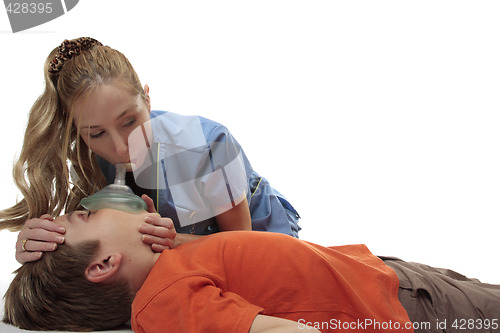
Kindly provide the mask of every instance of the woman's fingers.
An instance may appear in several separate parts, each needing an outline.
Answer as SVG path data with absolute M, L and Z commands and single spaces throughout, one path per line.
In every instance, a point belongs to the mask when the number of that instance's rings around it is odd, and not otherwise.
M 23 251 L 25 252 L 17 253 L 16 251 L 16 259 L 19 263 L 23 264 L 27 262 L 30 262 L 38 260 L 42 257 L 43 253 L 44 252 L 29 252 Z
M 39 241 L 33 239 L 28 238 L 24 238 L 19 240 L 16 244 L 16 260 L 22 264 L 26 262 L 37 260 L 41 258 L 43 252 L 52 251 L 56 249 L 58 244 L 55 242 Z M 59 243 L 63 242 L 58 242 Z
M 175 228 L 172 226 L 161 226 L 153 225 L 149 224 L 146 220 L 146 223 L 140 226 L 140 230 L 139 231 L 144 234 L 148 234 L 154 236 L 162 238 L 175 238 L 176 234 Z
M 16 253 L 19 253 L 29 251 L 35 252 L 40 251 L 53 251 L 58 244 L 62 244 L 64 241 L 64 236 L 59 233 L 45 230 L 43 229 L 30 229 L 26 230 L 23 230 L 19 233 L 17 242 L 16 243 Z
M 174 243 L 173 239 L 167 238 L 161 238 L 153 236 L 147 235 L 143 235 L 142 239 L 144 243 L 149 244 L 150 244 L 153 251 L 157 252 L 161 252 L 166 249 L 170 249 L 174 248 Z
M 27 221 L 26 222 L 21 232 L 25 230 L 34 229 L 42 229 L 63 234 L 65 231 L 65 227 L 48 219 L 42 218 L 35 218 Z M 51 216 L 46 215 L 49 217 Z
M 22 248 L 24 245 L 24 252 L 42 252 L 53 251 L 56 249 L 58 244 L 53 242 L 46 242 L 38 241 L 30 239 L 25 239 L 27 240 L 21 241 L 22 245 Z
M 53 251 L 58 248 L 56 243 L 42 242 L 30 239 L 24 240 L 26 241 L 21 240 L 21 251 L 16 251 L 16 259 L 19 263 L 23 264 L 23 263 L 31 261 L 35 261 L 41 258 L 44 252 L 48 252 Z M 24 249 L 22 248 L 24 245 Z
M 61 225 L 53 222 L 53 219 L 50 215 L 46 214 L 38 218 L 31 219 L 27 221 L 18 235 L 18 239 L 16 243 L 16 260 L 22 264 L 29 261 L 37 260 L 42 256 L 42 252 L 47 251 L 52 251 L 56 249 L 58 244 L 64 243 L 64 238 L 65 228 Z
M 140 226 L 139 230 L 143 235 L 143 241 L 148 244 L 151 244 L 152 249 L 156 252 L 161 252 L 165 249 L 174 247 L 174 240 L 176 236 L 176 231 L 173 223 L 171 219 L 167 218 L 163 218 L 158 214 L 153 214 L 146 217 L 145 220 L 146 223 Z
M 156 208 L 155 208 L 153 200 L 147 195 L 145 194 L 144 193 L 141 197 L 146 204 L 147 206 L 147 211 L 150 213 L 156 213 Z
M 23 230 L 19 233 L 18 238 L 18 242 L 28 239 L 29 240 L 35 240 L 43 242 L 64 243 L 64 237 L 61 233 L 52 231 L 48 231 L 45 229 L 37 229 L 33 229 Z

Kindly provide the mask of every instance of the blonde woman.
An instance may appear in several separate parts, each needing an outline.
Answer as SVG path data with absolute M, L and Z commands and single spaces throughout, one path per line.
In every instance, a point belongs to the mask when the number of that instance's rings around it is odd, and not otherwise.
M 127 163 L 138 157 L 143 162 L 146 155 L 159 154 L 151 158 L 149 170 L 141 173 L 127 173 L 127 184 L 146 201 L 149 211 L 155 211 L 167 218 L 160 226 L 148 221 L 139 229 L 145 242 L 151 244 L 153 251 L 161 251 L 204 235 L 227 230 L 255 230 L 280 232 L 298 237 L 298 214 L 286 199 L 269 185 L 268 181 L 254 171 L 239 144 L 225 127 L 206 118 L 183 116 L 168 112 L 151 110 L 148 85 L 142 86 L 135 70 L 124 55 L 92 38 L 86 37 L 65 41 L 50 53 L 44 65 L 45 90 L 32 107 L 20 156 L 14 168 L 14 179 L 24 197 L 17 205 L 0 212 L 1 227 L 20 231 L 16 248 L 16 259 L 22 263 L 39 259 L 45 251 L 51 251 L 64 241 L 64 227 L 52 221 L 52 217 L 77 208 L 82 198 L 94 193 L 113 181 L 116 163 Z M 135 133 L 143 133 L 147 144 L 134 150 L 128 144 Z

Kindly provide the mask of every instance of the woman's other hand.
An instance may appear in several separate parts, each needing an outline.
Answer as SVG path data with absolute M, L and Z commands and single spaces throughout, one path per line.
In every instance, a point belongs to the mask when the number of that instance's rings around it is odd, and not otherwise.
M 145 224 L 140 226 L 139 231 L 143 234 L 142 239 L 144 243 L 150 244 L 153 251 L 157 252 L 161 252 L 166 249 L 170 249 L 174 248 L 174 240 L 176 236 L 176 231 L 173 223 L 170 218 L 164 218 L 159 215 L 155 213 L 150 215 L 145 218 Z
M 33 261 L 39 260 L 45 251 L 54 251 L 57 247 L 58 244 L 62 244 L 64 241 L 65 228 L 60 224 L 53 222 L 53 219 L 50 215 L 46 214 L 38 218 L 27 220 L 18 235 L 18 239 L 16 243 L 16 260 L 22 264 Z
M 157 212 L 153 201 L 148 195 L 144 194 L 141 197 L 146 204 L 147 206 L 147 211 L 150 213 L 155 213 Z
M 166 249 L 170 249 L 174 248 L 174 240 L 176 236 L 176 231 L 173 222 L 170 218 L 164 218 L 157 214 L 155 209 L 153 200 L 148 195 L 143 195 L 142 198 L 146 203 L 150 215 L 145 218 L 145 224 L 140 226 L 139 230 L 143 235 L 142 239 L 145 243 L 150 244 L 153 251 L 157 252 L 161 252 Z

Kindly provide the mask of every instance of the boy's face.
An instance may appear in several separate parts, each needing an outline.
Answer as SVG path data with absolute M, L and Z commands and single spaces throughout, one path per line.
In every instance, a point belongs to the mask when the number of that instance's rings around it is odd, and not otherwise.
M 139 226 L 144 223 L 144 218 L 149 214 L 146 212 L 131 213 L 110 209 L 102 209 L 97 211 L 90 211 L 82 210 L 73 212 L 59 217 L 54 221 L 64 225 L 66 229 L 65 238 L 65 242 L 69 245 L 73 245 L 83 241 L 98 240 L 102 243 L 125 244 L 131 245 L 136 244 L 144 245 L 141 239 L 141 235 L 139 232 Z
M 127 280 L 132 292 L 136 292 L 141 286 L 160 254 L 152 251 L 149 245 L 142 241 L 142 236 L 139 231 L 139 227 L 145 222 L 145 217 L 153 215 L 145 211 L 133 213 L 110 209 L 103 209 L 96 211 L 76 211 L 59 217 L 55 221 L 65 226 L 66 230 L 65 237 L 65 243 L 71 246 L 82 242 L 99 240 L 100 245 L 96 255 L 86 272 L 105 272 L 102 268 L 111 263 L 118 268 L 117 273 L 112 275 L 109 280 L 106 276 L 107 281 Z M 92 282 L 102 282 L 106 279 L 93 280 L 87 274 L 87 278 Z M 92 270 L 91 267 L 97 267 L 97 270 Z

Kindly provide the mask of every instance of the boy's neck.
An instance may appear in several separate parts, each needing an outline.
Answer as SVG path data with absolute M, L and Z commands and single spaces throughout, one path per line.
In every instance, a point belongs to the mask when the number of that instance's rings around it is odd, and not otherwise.
M 125 266 L 124 274 L 128 277 L 129 284 L 131 288 L 131 291 L 135 294 L 139 290 L 146 279 L 150 272 L 162 253 L 157 253 L 151 252 L 150 257 L 149 255 L 142 259 L 141 262 L 131 263 L 131 265 Z M 164 251 L 169 251 L 168 249 Z

